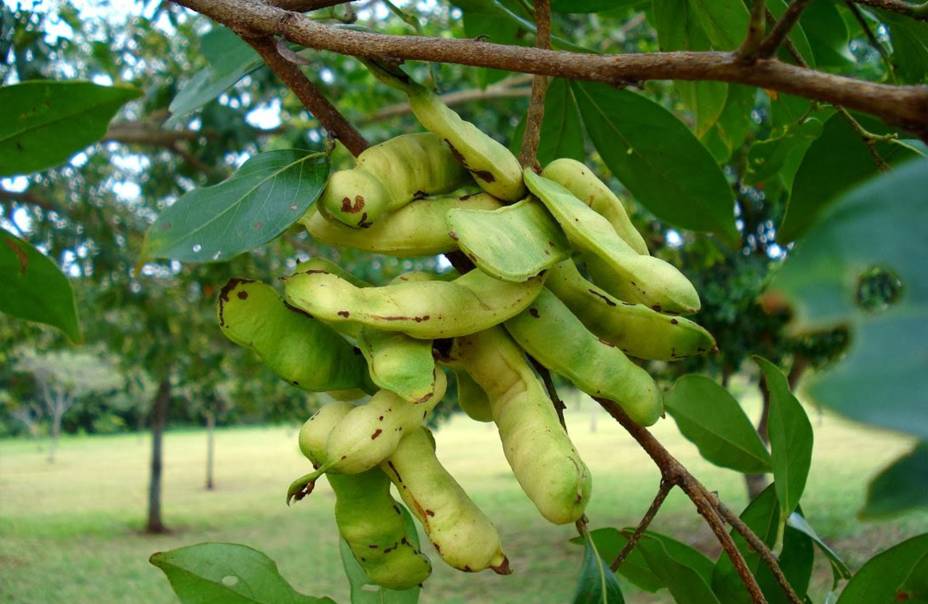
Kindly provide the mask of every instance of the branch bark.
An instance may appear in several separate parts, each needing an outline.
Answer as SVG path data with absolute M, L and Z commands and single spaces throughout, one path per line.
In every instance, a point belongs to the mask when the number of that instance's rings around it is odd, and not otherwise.
M 604 409 L 626 429 L 652 459 L 658 467 L 664 480 L 671 484 L 678 486 L 687 494 L 714 534 L 731 561 L 754 604 L 766 604 L 767 601 L 741 553 L 728 533 L 707 489 L 693 477 L 679 461 L 675 459 L 648 430 L 632 421 L 616 403 L 608 399 L 594 398 Z
M 531 88 L 523 86 L 517 86 L 510 81 L 518 78 L 509 78 L 504 86 L 502 82 L 489 86 L 485 89 L 468 89 L 444 94 L 439 97 L 446 106 L 454 106 L 471 102 L 515 98 L 531 97 Z M 363 125 L 382 121 L 412 113 L 409 103 L 403 102 L 384 107 L 376 112 L 357 121 L 357 123 Z M 525 81 L 530 81 L 533 76 L 529 76 Z
M 280 78 L 330 134 L 341 142 L 355 157 L 368 148 L 368 143 L 361 134 L 357 131 L 309 80 L 298 66 L 281 56 L 272 38 L 268 37 L 251 37 L 246 35 L 242 38 L 258 52 L 275 75 Z M 234 23 L 230 21 L 227 25 Z
M 164 377 L 160 382 L 153 403 L 151 421 L 152 443 L 148 500 L 148 511 L 145 532 L 152 534 L 166 533 L 169 529 L 163 524 L 161 503 L 163 462 L 163 436 L 171 395 L 171 383 L 169 377 Z
M 811 0 L 793 0 L 781 17 L 774 25 L 766 38 L 762 41 L 757 50 L 757 56 L 764 58 L 768 58 L 774 55 L 797 22 L 802 12 L 808 5 Z
M 917 20 L 928 20 L 928 3 L 924 2 L 917 4 L 911 4 L 902 0 L 853 0 L 858 4 L 866 5 L 874 8 L 878 8 L 902 14 Z
M 541 128 L 544 116 L 544 107 L 548 81 L 547 76 L 535 75 L 532 82 L 531 97 L 526 117 L 526 123 L 519 156 L 519 162 L 524 167 L 534 167 L 537 162 L 537 151 L 540 140 Z M 534 0 L 536 28 L 536 49 L 550 49 L 551 23 L 550 6 L 548 0 Z
M 708 80 L 741 83 L 840 105 L 874 115 L 928 138 L 928 86 L 895 86 L 857 80 L 787 64 L 775 59 L 759 60 L 748 66 L 731 52 L 663 52 L 605 55 L 588 54 L 495 44 L 478 40 L 448 39 L 420 36 L 399 36 L 353 31 L 320 24 L 294 13 L 247 0 L 173 0 L 176 2 L 241 31 L 251 31 L 256 34 L 279 35 L 306 47 L 371 58 L 386 57 L 452 63 L 615 84 L 631 81 L 662 80 Z
M 754 0 L 752 6 L 748 30 L 744 39 L 736 54 L 743 60 L 748 61 L 752 61 L 766 31 L 766 0 Z

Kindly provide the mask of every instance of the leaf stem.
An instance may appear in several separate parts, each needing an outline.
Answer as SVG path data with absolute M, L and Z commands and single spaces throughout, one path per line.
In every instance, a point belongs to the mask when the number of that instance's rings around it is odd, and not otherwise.
M 610 568 L 613 572 L 617 571 L 619 567 L 622 563 L 633 550 L 650 524 L 669 493 L 675 485 L 662 477 L 659 488 L 650 506 L 623 548 L 612 562 Z

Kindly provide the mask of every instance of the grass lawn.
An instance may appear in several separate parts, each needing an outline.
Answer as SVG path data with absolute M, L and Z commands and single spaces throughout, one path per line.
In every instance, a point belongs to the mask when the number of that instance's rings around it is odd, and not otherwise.
M 347 588 L 337 555 L 337 535 L 332 516 L 333 497 L 323 480 L 312 497 L 288 509 L 283 503 L 286 484 L 309 467 L 296 448 L 296 426 L 220 430 L 217 435 L 216 491 L 204 491 L 205 435 L 201 431 L 173 432 L 166 436 L 164 512 L 172 534 L 154 537 L 139 534 L 145 509 L 149 442 L 143 435 L 64 438 L 57 463 L 48 464 L 34 442 L 0 441 L 0 598 L 3 602 L 93 604 L 124 602 L 155 603 L 175 601 L 162 574 L 146 562 L 152 552 L 205 541 L 239 542 L 262 550 L 278 563 L 284 576 L 300 591 L 347 602 Z M 551 526 L 542 520 L 510 474 L 494 429 L 458 415 L 437 433 L 439 457 L 498 526 L 515 573 L 510 576 L 459 573 L 444 566 L 428 545 L 435 569 L 424 590 L 423 603 L 467 603 L 569 602 L 582 552 L 566 541 L 575 534 L 572 526 Z M 867 478 L 910 446 L 910 441 L 891 434 L 864 430 L 809 408 L 816 433 L 813 468 L 802 504 L 811 523 L 855 568 L 874 553 L 907 536 L 928 530 L 928 513 L 914 513 L 890 522 L 860 525 L 854 517 L 864 498 Z M 656 489 L 659 473 L 631 439 L 587 401 L 570 405 L 569 431 L 594 474 L 594 495 L 588 512 L 592 527 L 633 525 L 646 509 Z M 660 423 L 653 431 L 702 481 L 736 509 L 746 504 L 741 476 L 701 461 L 694 447 L 679 436 L 671 419 Z M 674 492 L 652 525 L 714 555 L 719 548 L 684 496 Z M 827 564 L 817 561 L 814 601 L 821 602 L 829 582 Z M 669 602 L 666 592 L 650 595 L 627 589 L 628 602 Z

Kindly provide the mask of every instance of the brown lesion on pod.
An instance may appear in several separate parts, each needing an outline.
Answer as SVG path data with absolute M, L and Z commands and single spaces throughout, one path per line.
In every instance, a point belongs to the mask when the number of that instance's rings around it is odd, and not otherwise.
M 347 196 L 342 199 L 341 206 L 341 211 L 347 213 L 356 213 L 361 211 L 365 205 L 364 197 L 360 195 L 356 195 L 353 201 Z
M 537 319 L 540 318 L 540 314 L 537 308 L 533 307 L 532 307 L 530 308 L 529 309 L 529 313 L 532 317 Z
M 605 295 L 592 289 L 589 289 L 588 292 L 592 294 L 603 301 L 603 302 L 609 306 L 616 306 L 616 303 L 611 300 Z
M 671 320 L 670 318 L 670 322 L 672 325 L 676 325 L 680 322 L 675 318 L 672 318 Z
M 252 279 L 232 278 L 221 288 L 219 295 L 219 304 L 218 313 L 219 323 L 221 327 L 225 327 L 224 318 L 224 304 L 230 301 L 230 296 L 232 291 L 241 284 L 245 284 L 254 282 Z M 240 299 L 244 299 L 239 295 Z M 239 292 L 240 294 L 245 292 Z
M 371 436 L 371 440 L 375 440 L 377 438 L 382 434 L 382 430 L 379 428 L 373 432 Z
M 350 317 L 350 312 L 346 310 L 342 310 L 337 312 L 337 315 L 346 318 Z
M 512 574 L 512 569 L 511 569 L 509 561 L 507 557 L 503 556 L 503 560 L 500 564 L 490 567 L 496 574 L 503 575 L 507 575 Z

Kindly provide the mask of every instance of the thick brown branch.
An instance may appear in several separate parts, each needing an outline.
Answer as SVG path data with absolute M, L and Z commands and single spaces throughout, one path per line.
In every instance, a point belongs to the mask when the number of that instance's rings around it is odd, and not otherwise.
M 164 130 L 159 128 L 157 124 L 153 124 L 146 122 L 116 122 L 109 125 L 102 142 L 117 142 L 125 144 L 134 144 L 165 147 L 171 147 L 180 141 L 195 141 L 206 134 L 191 130 Z
M 541 128 L 544 116 L 545 97 L 548 84 L 548 77 L 536 74 L 533 79 L 531 97 L 526 117 L 526 123 L 519 158 L 520 164 L 525 167 L 533 167 L 537 162 L 537 151 L 540 140 Z M 551 22 L 550 7 L 548 0 L 534 0 L 536 27 L 536 47 L 542 49 L 550 49 Z
M 756 52 L 763 39 L 763 37 L 766 32 L 766 0 L 753 0 L 752 8 L 749 22 L 749 26 L 745 38 L 737 52 L 737 55 L 744 60 L 753 60 Z
M 733 512 L 719 499 L 717 495 L 713 494 L 713 503 L 721 516 L 735 530 L 744 537 L 748 544 L 758 555 L 771 572 L 791 603 L 796 604 L 802 604 L 802 602 L 781 570 L 776 557 L 761 539 Z
M 920 20 L 928 20 L 928 3 L 913 4 L 900 0 L 853 0 L 857 3 L 898 13 Z
M 644 532 L 648 527 L 674 485 L 662 478 L 658 491 L 648 509 L 633 533 L 629 538 L 626 544 L 609 566 L 614 573 L 631 552 L 640 540 Z
M 368 147 L 367 141 L 341 114 L 306 77 L 299 67 L 280 55 L 272 38 L 268 37 L 253 38 L 247 36 L 243 38 L 262 56 L 268 66 L 294 93 L 308 110 L 332 136 L 340 141 L 355 157 Z
M 729 52 L 664 52 L 605 55 L 588 54 L 495 44 L 477 40 L 449 39 L 420 36 L 396 36 L 348 30 L 320 24 L 294 13 L 247 0 L 174 0 L 179 3 L 238 29 L 269 35 L 279 34 L 294 42 L 310 48 L 330 50 L 343 54 L 373 58 L 389 57 L 453 63 L 616 84 L 631 81 L 660 80 L 709 80 L 742 83 L 844 106 L 876 115 L 891 123 L 913 130 L 921 136 L 928 137 L 928 86 L 893 86 L 857 80 L 786 64 L 775 59 L 763 60 L 747 65 Z
M 269 0 L 268 4 L 278 7 L 285 10 L 300 12 L 306 12 L 336 6 L 350 2 L 352 0 Z
M 793 0 L 781 17 L 774 25 L 766 38 L 762 41 L 757 50 L 757 56 L 764 58 L 768 58 L 774 55 L 797 22 L 802 12 L 809 5 L 810 0 Z
M 647 429 L 637 424 L 614 402 L 608 399 L 594 398 L 604 409 L 626 429 L 657 465 L 661 472 L 663 480 L 680 487 L 688 496 L 713 532 L 735 568 L 754 604 L 765 604 L 767 601 L 741 553 L 728 533 L 720 516 L 712 502 L 712 496 L 705 487 L 688 472 Z

